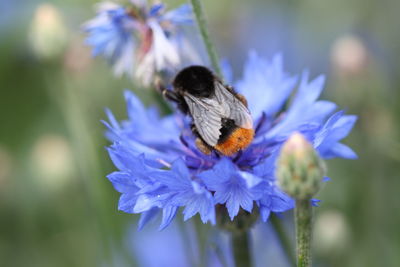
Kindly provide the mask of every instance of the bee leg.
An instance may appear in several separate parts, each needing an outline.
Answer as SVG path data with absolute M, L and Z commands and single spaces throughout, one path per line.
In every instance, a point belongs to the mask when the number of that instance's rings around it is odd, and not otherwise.
M 203 153 L 207 155 L 210 155 L 212 151 L 212 147 L 211 147 L 203 141 L 200 137 L 195 125 L 192 122 L 191 126 L 191 130 L 196 137 L 197 135 L 196 141 L 195 139 L 195 144 L 198 149 Z
M 183 98 L 179 94 L 172 90 L 167 89 L 161 82 L 155 82 L 154 87 L 155 85 L 156 90 L 166 99 L 176 103 L 179 109 L 185 114 L 189 113 L 188 112 L 188 107 Z
M 170 90 L 166 89 L 165 89 L 162 91 L 162 95 L 166 98 L 170 100 L 179 104 L 181 103 L 181 98 L 174 92 Z
M 247 100 L 243 95 L 236 92 L 232 86 L 226 85 L 225 86 L 226 88 L 240 100 L 238 101 L 241 101 L 248 109 L 248 104 Z
M 197 135 L 195 136 L 199 137 L 199 134 L 196 127 L 194 123 L 191 123 L 190 128 L 194 135 Z
M 174 102 L 180 102 L 180 98 L 178 96 L 174 91 L 167 89 L 160 79 L 156 77 L 156 81 L 154 83 L 156 90 L 166 98 Z
M 242 95 L 238 93 L 236 93 L 236 96 L 239 100 L 240 101 L 248 108 L 248 103 L 246 98 Z
M 200 137 L 196 138 L 195 143 L 197 148 L 203 153 L 207 155 L 210 155 L 212 151 L 211 147 L 207 144 L 200 138 L 198 138 Z

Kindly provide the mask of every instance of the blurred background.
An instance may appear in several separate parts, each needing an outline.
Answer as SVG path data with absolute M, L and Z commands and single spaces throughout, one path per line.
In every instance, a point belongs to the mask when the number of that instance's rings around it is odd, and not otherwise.
M 157 266 L 156 262 L 143 265 L 144 247 L 155 235 L 151 228 L 138 234 L 135 229 L 137 217 L 116 211 L 119 195 L 104 176 L 114 170 L 104 147 L 108 144 L 103 135 L 105 129 L 100 120 L 105 119 L 104 108 L 110 107 L 120 119 L 126 118 L 122 90 L 128 88 L 136 92 L 146 104 L 155 103 L 156 94 L 143 90 L 125 78 L 117 79 L 102 58 L 91 59 L 89 48 L 84 46 L 80 24 L 94 16 L 93 4 L 97 1 L 78 0 L 41 2 L 36 0 L 24 1 L 0 0 L 0 266 L 131 266 L 141 261 L 143 266 Z M 315 266 L 400 266 L 400 214 L 399 210 L 400 172 L 400 145 L 399 141 L 400 97 L 400 40 L 399 19 L 400 1 L 392 0 L 371 1 L 359 0 L 341 0 L 331 1 L 309 0 L 298 1 L 290 0 L 204 0 L 212 35 L 220 56 L 229 60 L 233 66 L 235 78 L 239 79 L 249 49 L 255 49 L 260 55 L 270 58 L 277 52 L 283 53 L 286 70 L 293 74 L 309 68 L 312 78 L 322 73 L 327 75 L 327 84 L 322 97 L 336 102 L 349 113 L 360 116 L 355 128 L 346 141 L 357 153 L 360 159 L 352 161 L 338 159 L 330 161 L 328 174 L 332 179 L 318 196 L 323 201 L 316 211 L 315 244 Z M 265 249 L 271 256 L 261 266 L 290 266 L 273 253 L 275 244 L 271 241 Z M 161 235 L 167 242 L 177 236 L 173 233 L 183 226 L 178 223 Z M 166 1 L 169 7 L 174 7 L 185 1 Z M 284 216 L 290 227 L 291 213 Z M 170 266 L 191 266 L 182 263 Z M 210 231 L 205 225 L 199 230 Z

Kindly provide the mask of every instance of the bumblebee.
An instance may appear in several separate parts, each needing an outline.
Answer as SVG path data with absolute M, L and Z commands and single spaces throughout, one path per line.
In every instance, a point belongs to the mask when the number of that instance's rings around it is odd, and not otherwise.
M 248 109 L 246 99 L 241 95 L 235 92 L 232 87 L 223 84 L 223 82 L 207 68 L 202 66 L 190 66 L 180 71 L 175 77 L 172 84 L 173 90 L 162 89 L 162 92 L 165 97 L 177 103 L 178 107 L 182 112 L 191 116 L 192 120 L 192 125 L 191 129 L 197 138 L 196 145 L 200 151 L 208 155 L 215 150 L 226 156 L 230 156 L 247 147 L 252 141 L 254 136 L 253 123 L 252 118 Z

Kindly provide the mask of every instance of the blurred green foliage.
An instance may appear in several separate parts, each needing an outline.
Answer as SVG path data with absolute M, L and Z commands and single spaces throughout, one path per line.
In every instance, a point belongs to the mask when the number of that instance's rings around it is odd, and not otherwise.
M 126 88 L 132 89 L 148 104 L 155 102 L 155 94 L 133 85 L 129 79 L 116 79 L 102 59 L 90 59 L 89 49 L 83 45 L 83 35 L 79 28 L 82 22 L 94 16 L 92 6 L 96 1 L 48 1 L 59 10 L 66 32 L 65 47 L 60 46 L 60 54 L 44 58 L 35 53 L 31 46 L 32 20 L 39 1 L 31 1 L 23 4 L 17 1 L 3 0 L 0 13 L 0 132 L 0 266 L 116 266 L 117 257 L 134 260 L 124 246 L 124 235 L 137 218 L 117 211 L 118 195 L 104 176 L 114 170 L 103 147 L 108 144 L 103 136 L 104 128 L 99 121 L 105 118 L 104 107 L 110 107 L 120 119 L 125 117 L 122 91 Z M 400 150 L 398 121 L 400 116 L 399 96 L 400 36 L 398 14 L 400 2 L 395 0 L 370 1 L 360 0 L 319 1 L 315 0 L 296 1 L 290 0 L 249 1 L 229 0 L 214 1 L 206 0 L 205 5 L 213 38 L 221 55 L 232 62 L 235 74 L 239 75 L 249 48 L 256 48 L 263 56 L 270 56 L 277 52 L 283 52 L 288 70 L 299 73 L 308 66 L 312 75 L 327 73 L 327 86 L 323 98 L 335 101 L 351 114 L 357 114 L 360 118 L 353 132 L 345 142 L 353 147 L 361 159 L 355 161 L 335 160 L 329 162 L 329 176 L 333 178 L 318 197 L 324 201 L 316 211 L 317 221 L 325 222 L 315 236 L 316 265 L 321 266 L 400 266 L 400 238 L 398 204 Z M 172 7 L 183 1 L 167 1 Z

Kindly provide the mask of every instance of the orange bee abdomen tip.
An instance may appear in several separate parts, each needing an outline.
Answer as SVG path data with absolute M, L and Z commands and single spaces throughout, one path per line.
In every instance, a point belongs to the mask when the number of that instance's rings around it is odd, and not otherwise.
M 254 137 L 254 130 L 252 129 L 247 129 L 238 127 L 232 132 L 228 138 L 222 142 L 217 144 L 214 148 L 221 153 L 227 156 L 231 156 L 239 151 L 244 149 L 249 146 L 252 141 Z

